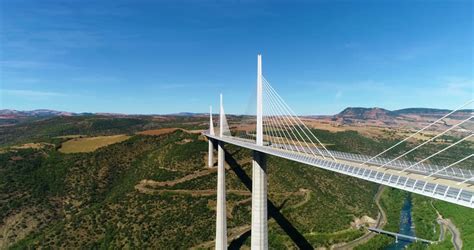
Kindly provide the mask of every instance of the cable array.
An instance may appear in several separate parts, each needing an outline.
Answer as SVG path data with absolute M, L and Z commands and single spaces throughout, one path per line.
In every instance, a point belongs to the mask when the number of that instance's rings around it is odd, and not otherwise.
M 397 143 L 386 149 L 380 153 L 372 157 L 363 163 L 363 164 L 368 163 L 372 161 L 378 157 L 384 154 L 408 140 L 419 134 L 429 128 L 461 109 L 469 105 L 474 102 L 474 100 L 471 100 L 450 112 L 442 117 L 431 123 L 419 130 L 402 140 Z
M 300 119 L 281 97 L 266 79 L 262 75 L 263 83 L 263 123 L 264 139 L 268 144 L 270 146 L 302 154 L 309 154 L 324 158 L 329 157 L 336 161 L 338 160 L 332 155 L 315 135 L 311 129 Z
M 423 164 L 430 159 L 474 136 L 473 130 L 467 129 L 463 129 L 469 133 L 455 142 L 441 149 L 427 157 L 416 162 L 400 161 L 400 159 L 414 152 L 423 146 L 434 141 L 442 136 L 466 123 L 470 122 L 474 117 L 472 114 L 467 118 L 451 126 L 418 145 L 392 159 L 383 159 L 380 157 L 405 142 L 447 118 L 451 115 L 474 102 L 474 99 L 466 103 L 412 134 L 376 155 L 372 157 L 366 156 L 358 156 L 348 159 L 340 152 L 328 150 L 322 142 L 316 137 L 314 133 L 289 106 L 267 80 L 262 75 L 263 121 L 263 134 L 264 146 L 270 147 L 288 152 L 292 152 L 298 155 L 311 155 L 318 158 L 326 159 L 328 158 L 337 162 L 335 155 L 342 160 L 357 160 L 362 165 L 372 164 L 376 166 L 376 169 L 384 168 L 395 168 L 401 173 L 413 169 L 419 171 L 420 166 L 427 166 Z M 255 113 L 242 116 L 232 116 L 233 128 L 235 128 L 232 134 L 225 115 L 224 113 L 223 130 L 223 135 L 228 136 L 251 143 L 255 143 L 256 139 L 256 118 Z M 455 162 L 444 167 L 430 167 L 424 178 L 427 178 L 439 174 L 456 165 L 473 157 L 474 153 L 467 156 Z M 469 182 L 474 179 L 471 174 L 457 184 Z M 253 105 L 252 109 L 255 110 Z
M 474 100 L 470 100 L 447 114 L 431 123 L 419 130 L 376 155 L 359 164 L 361 165 L 365 165 L 369 163 L 376 163 L 376 159 L 405 142 L 431 127 L 441 121 L 447 118 L 451 115 L 463 108 L 473 103 Z M 404 153 L 386 162 L 381 165 L 378 165 L 377 169 L 384 167 L 390 166 L 391 163 L 393 163 L 418 149 L 423 146 L 446 134 L 447 132 L 451 131 L 456 128 L 460 127 L 461 125 L 471 121 L 474 117 L 471 112 L 471 116 L 465 119 L 458 123 L 451 126 L 445 130 L 439 133 L 427 140 Z M 399 174 L 408 170 L 412 169 L 417 166 L 439 154 L 474 136 L 473 130 L 468 130 L 468 135 L 461 138 L 455 142 L 441 149 L 427 157 L 398 171 Z M 448 169 L 458 164 L 471 158 L 474 154 L 472 154 L 446 166 L 437 170 L 425 176 L 424 178 L 430 177 Z M 464 181 L 458 182 L 458 185 L 469 181 L 473 179 L 474 177 L 468 177 Z

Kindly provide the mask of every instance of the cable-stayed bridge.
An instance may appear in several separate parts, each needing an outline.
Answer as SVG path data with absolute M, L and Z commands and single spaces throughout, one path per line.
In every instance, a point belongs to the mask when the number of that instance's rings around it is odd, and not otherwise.
M 468 102 L 374 156 L 370 156 L 329 150 L 325 146 L 305 123 L 287 104 L 263 76 L 261 57 L 259 54 L 258 59 L 257 78 L 256 115 L 247 117 L 247 123 L 242 125 L 243 129 L 231 131 L 224 110 L 222 95 L 220 101 L 219 127 L 215 130 L 211 111 L 210 118 L 210 128 L 203 133 L 209 140 L 209 167 L 214 166 L 213 156 L 214 144 L 218 144 L 218 165 L 216 236 L 216 249 L 225 249 L 227 245 L 224 154 L 223 146 L 226 143 L 235 145 L 253 150 L 251 245 L 253 249 L 268 249 L 266 154 L 286 159 L 403 190 L 467 207 L 474 208 L 474 171 L 457 167 L 473 158 L 473 152 L 460 157 L 451 163 L 443 166 L 428 164 L 429 160 L 463 142 L 474 138 L 474 132 L 464 127 L 472 122 L 472 113 L 465 119 L 460 121 L 413 148 L 393 158 L 386 158 L 386 153 L 428 129 L 459 110 L 473 103 L 474 99 Z M 450 131 L 456 131 L 462 135 L 457 141 L 448 144 L 439 150 L 418 161 L 407 161 L 402 158 L 430 142 L 444 135 Z

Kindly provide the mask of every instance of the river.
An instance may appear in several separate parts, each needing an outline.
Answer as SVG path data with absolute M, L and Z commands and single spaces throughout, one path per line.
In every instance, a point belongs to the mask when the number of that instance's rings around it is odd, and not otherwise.
M 410 236 L 416 236 L 415 233 L 413 226 L 411 212 L 412 214 L 412 205 L 411 196 L 412 195 L 408 194 L 405 199 L 404 202 L 401 212 L 400 221 L 400 229 L 399 233 L 402 234 Z M 386 247 L 385 250 L 398 250 L 403 249 L 408 245 L 412 242 L 411 241 L 403 239 L 399 239 L 398 242 L 392 244 Z

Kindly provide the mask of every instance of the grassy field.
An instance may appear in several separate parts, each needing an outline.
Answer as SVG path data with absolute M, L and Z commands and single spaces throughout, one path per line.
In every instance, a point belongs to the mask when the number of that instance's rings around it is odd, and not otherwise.
M 101 136 L 93 137 L 77 138 L 71 139 L 63 143 L 60 148 L 59 151 L 63 153 L 76 153 L 93 152 L 99 148 L 124 141 L 130 138 L 130 136 L 124 135 L 115 135 L 111 136 Z

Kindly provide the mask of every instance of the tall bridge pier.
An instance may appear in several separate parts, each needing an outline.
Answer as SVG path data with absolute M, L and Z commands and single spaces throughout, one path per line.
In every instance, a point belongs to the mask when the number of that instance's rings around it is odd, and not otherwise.
M 227 249 L 227 238 L 226 215 L 226 198 L 225 175 L 224 160 L 225 153 L 223 147 L 225 142 L 219 141 L 218 144 L 218 162 L 217 169 L 218 167 L 217 188 L 216 227 L 216 233 L 215 248 L 219 250 L 222 249 Z M 224 115 L 222 93 L 220 96 L 220 124 L 219 135 L 222 139 L 223 136 L 224 124 Z M 211 122 L 212 125 L 212 119 Z
M 258 54 L 257 81 L 257 87 L 256 130 L 255 135 L 245 133 L 246 138 L 238 138 L 239 134 L 231 135 L 224 113 L 222 93 L 220 99 L 220 128 L 219 135 L 215 135 L 212 120 L 212 109 L 210 116 L 210 129 L 203 133 L 209 140 L 209 166 L 213 166 L 213 151 L 216 144 L 218 148 L 217 168 L 218 169 L 215 249 L 227 249 L 226 208 L 226 196 L 224 158 L 224 142 L 248 149 L 253 150 L 252 176 L 251 249 L 268 249 L 267 175 L 266 162 L 266 154 L 356 178 L 441 200 L 474 209 L 474 173 L 453 166 L 474 156 L 471 154 L 446 166 L 433 165 L 424 163 L 428 159 L 473 136 L 472 131 L 452 144 L 417 162 L 399 160 L 409 152 L 403 154 L 394 159 L 379 157 L 390 150 L 457 111 L 474 102 L 474 99 L 468 102 L 414 133 L 375 156 L 371 156 L 328 150 L 305 124 L 284 101 L 263 76 L 262 71 L 262 57 Z M 470 117 L 450 127 L 429 140 L 419 145 L 415 149 L 456 127 L 471 120 L 471 115 Z M 388 232 L 382 232 L 386 234 L 392 234 L 396 239 L 410 237 Z M 265 97 L 265 116 L 263 112 L 263 97 Z M 422 241 L 417 237 L 412 239 Z
M 251 235 L 251 249 L 268 249 L 268 227 L 267 216 L 268 218 L 267 209 L 267 179 L 265 154 L 257 151 L 253 151 L 252 172 L 252 202 Z M 256 133 L 256 144 L 259 146 L 263 146 L 263 102 L 262 69 L 262 65 L 261 54 L 258 55 L 257 78 L 257 110 L 256 114 L 257 118 Z
M 252 172 L 252 202 L 251 235 L 251 249 L 268 249 L 268 223 L 267 200 L 267 185 L 266 156 L 263 152 L 253 151 Z M 226 196 L 224 158 L 225 153 L 223 147 L 225 142 L 218 140 L 218 162 L 217 166 L 218 170 L 217 193 L 216 224 L 216 228 L 215 249 L 227 249 L 226 208 Z M 257 119 L 256 130 L 256 145 L 263 146 L 263 101 L 262 68 L 262 61 L 260 53 L 258 56 L 257 79 L 257 109 L 256 115 Z M 224 119 L 225 121 L 222 93 L 220 96 L 220 112 L 219 137 L 222 138 L 224 134 Z M 213 167 L 213 151 L 214 147 L 213 142 L 209 137 L 209 147 L 208 166 Z M 214 136 L 214 130 L 212 116 L 212 108 L 210 108 L 210 125 L 209 134 Z
M 218 173 L 217 190 L 216 249 L 227 249 L 226 208 L 226 196 L 224 158 L 224 143 L 230 144 L 249 149 L 253 151 L 252 176 L 251 249 L 268 249 L 267 175 L 266 162 L 266 156 L 270 155 L 356 178 L 441 200 L 474 209 L 474 173 L 453 166 L 462 162 L 474 156 L 471 154 L 446 166 L 426 164 L 425 161 L 473 136 L 472 131 L 450 145 L 417 162 L 403 160 L 399 159 L 412 151 L 407 152 L 393 159 L 380 157 L 388 151 L 459 110 L 474 102 L 472 100 L 452 111 L 383 151 L 377 155 L 371 156 L 328 150 L 299 117 L 287 104 L 263 76 L 262 71 L 262 57 L 258 54 L 257 79 L 257 87 L 256 130 L 255 135 L 245 132 L 244 138 L 239 138 L 240 134 L 232 135 L 225 117 L 223 105 L 222 93 L 220 99 L 220 130 L 218 136 L 214 135 L 214 129 L 212 123 L 212 109 L 210 116 L 210 129 L 202 134 L 211 140 L 209 147 L 209 167 L 213 164 L 212 158 L 213 148 L 217 143 L 218 149 L 218 158 L 217 163 Z M 454 125 L 414 148 L 413 150 L 460 125 L 473 119 L 473 115 Z M 396 239 L 410 237 L 394 233 Z M 265 97 L 265 111 L 263 107 L 263 97 Z M 412 240 L 422 240 L 417 237 Z M 387 234 L 393 234 L 389 232 L 383 232 Z

